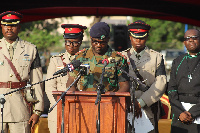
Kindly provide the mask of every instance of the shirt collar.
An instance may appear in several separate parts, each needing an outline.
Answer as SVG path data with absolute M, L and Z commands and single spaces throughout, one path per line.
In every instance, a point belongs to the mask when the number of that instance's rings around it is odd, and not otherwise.
M 133 50 L 133 52 L 135 56 L 140 56 L 141 58 L 143 54 L 144 56 L 145 51 L 147 48 L 148 47 L 143 48 L 145 49 L 143 50 L 139 53 L 138 54 L 132 46 Z
M 193 58 L 198 56 L 200 53 L 199 51 L 196 55 L 190 55 L 188 51 L 188 55 L 186 55 L 190 58 Z
M 2 38 L 4 39 L 8 49 L 9 49 L 9 46 L 12 45 L 15 50 L 17 43 L 19 39 L 17 37 L 16 41 L 14 41 L 11 45 L 9 42 L 8 43 L 4 37 Z
M 70 61 L 72 61 L 75 57 L 75 55 L 72 55 L 66 51 L 66 53 Z

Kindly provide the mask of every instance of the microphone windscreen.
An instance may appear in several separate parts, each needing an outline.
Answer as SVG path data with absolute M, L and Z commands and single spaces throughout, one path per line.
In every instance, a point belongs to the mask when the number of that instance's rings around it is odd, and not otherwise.
M 82 63 L 80 60 L 74 60 L 72 63 L 72 64 L 74 68 L 75 69 L 79 67 Z
M 110 64 L 109 63 L 108 59 L 104 59 L 102 62 L 102 64 L 106 65 Z

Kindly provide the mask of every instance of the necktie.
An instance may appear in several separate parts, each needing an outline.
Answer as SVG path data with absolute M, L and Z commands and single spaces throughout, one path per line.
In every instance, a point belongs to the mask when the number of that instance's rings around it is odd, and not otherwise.
M 9 52 L 11 60 L 13 59 L 13 56 L 14 52 L 13 47 L 11 44 L 9 47 Z
M 136 54 L 136 57 L 139 61 L 141 56 L 139 54 Z

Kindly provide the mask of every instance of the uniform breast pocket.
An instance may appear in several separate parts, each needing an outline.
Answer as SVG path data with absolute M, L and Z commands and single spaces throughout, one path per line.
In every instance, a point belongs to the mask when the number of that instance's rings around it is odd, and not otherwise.
M 147 64 L 147 66 L 146 64 L 144 69 L 151 74 L 154 75 L 156 70 L 156 66 L 151 64 Z
M 56 72 L 64 68 L 64 65 L 59 65 L 61 66 L 56 66 Z M 57 80 L 57 82 L 62 83 L 65 78 L 63 77 L 58 77 Z
M 23 75 L 27 75 L 30 71 L 30 68 L 32 63 L 32 59 L 28 57 L 25 58 L 24 56 L 23 58 L 19 58 L 18 61 L 20 68 L 21 69 L 23 70 Z
M 104 77 L 109 78 L 114 78 L 115 76 L 115 68 L 113 67 L 105 67 L 105 72 Z
M 30 67 L 30 66 L 32 62 L 33 61 L 29 58 L 24 58 L 20 61 L 19 62 L 21 67 Z

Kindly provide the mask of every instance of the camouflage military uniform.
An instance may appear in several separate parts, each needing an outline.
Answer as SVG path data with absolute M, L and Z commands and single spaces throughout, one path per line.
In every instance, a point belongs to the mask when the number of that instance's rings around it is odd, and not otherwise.
M 119 89 L 118 82 L 122 82 L 130 80 L 129 79 L 125 74 L 121 73 L 121 72 L 116 66 L 122 67 L 122 68 L 128 72 L 128 65 L 126 59 L 120 55 L 120 53 L 114 51 L 109 47 L 105 55 L 101 56 L 96 56 L 94 55 L 91 47 L 89 49 L 85 49 L 77 53 L 75 57 L 75 60 L 80 60 L 84 64 L 88 64 L 90 65 L 90 69 L 89 74 L 85 76 L 81 76 L 81 78 L 79 82 L 80 84 L 80 90 L 87 91 L 95 91 L 96 89 L 96 84 L 99 83 L 100 83 L 101 76 L 104 65 L 101 63 L 103 59 L 107 59 L 109 60 L 109 64 L 105 67 L 105 72 L 103 80 L 103 82 L 106 91 L 118 91 Z M 78 70 L 75 70 L 74 73 L 75 74 L 74 76 L 71 72 L 70 75 L 74 77 L 78 74 Z

